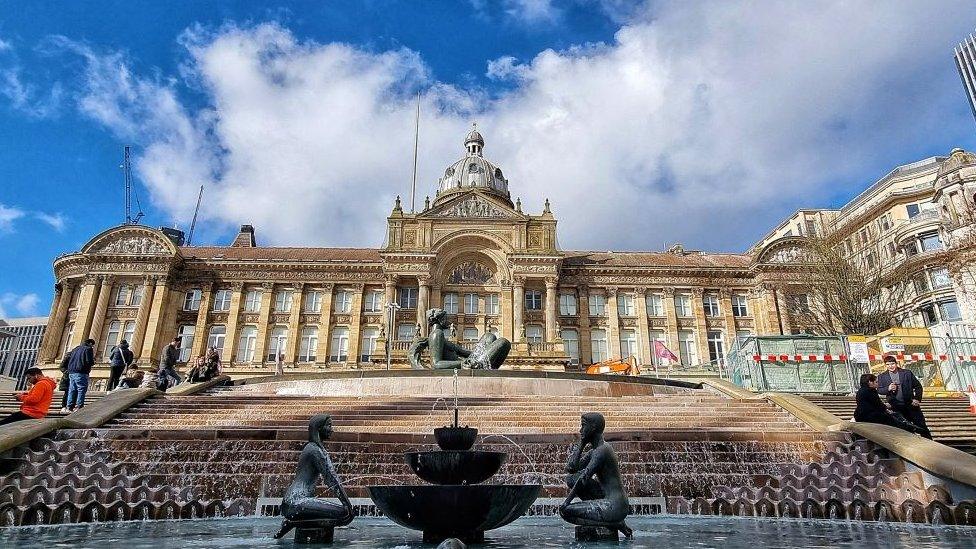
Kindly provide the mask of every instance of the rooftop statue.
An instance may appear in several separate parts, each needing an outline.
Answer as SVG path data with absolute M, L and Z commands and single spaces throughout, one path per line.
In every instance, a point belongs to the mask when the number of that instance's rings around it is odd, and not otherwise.
M 448 338 L 451 323 L 447 319 L 447 313 L 440 308 L 427 309 L 426 316 L 429 332 L 426 338 L 418 337 L 411 346 L 408 355 L 413 369 L 424 369 L 428 368 L 421 362 L 421 355 L 425 348 L 429 350 L 432 369 L 499 369 L 510 351 L 511 343 L 506 339 L 489 332 L 480 339 L 473 350 L 468 351 Z
M 296 528 L 296 543 L 316 543 L 331 542 L 333 530 L 336 526 L 348 525 L 353 519 L 353 510 L 351 502 L 338 478 L 330 458 L 324 446 L 324 441 L 331 437 L 333 430 L 331 417 L 326 414 L 317 414 L 310 419 L 308 440 L 299 457 L 295 478 L 286 491 L 281 504 L 281 512 L 284 517 L 280 531 L 274 537 L 280 540 L 291 528 Z M 317 481 L 320 475 L 342 504 L 337 505 L 325 499 L 314 497 Z
M 628 537 L 632 537 L 632 531 L 624 521 L 629 512 L 629 500 L 623 489 L 617 457 L 613 449 L 604 439 L 605 419 L 601 413 L 586 413 L 581 416 L 580 442 L 573 452 L 566 466 L 567 482 L 570 490 L 565 501 L 559 508 L 560 516 L 569 523 L 584 527 L 602 527 L 610 530 L 616 540 L 616 530 Z M 571 503 L 576 496 L 583 501 Z M 577 537 L 581 537 L 578 528 Z M 589 446 L 589 451 L 583 452 Z

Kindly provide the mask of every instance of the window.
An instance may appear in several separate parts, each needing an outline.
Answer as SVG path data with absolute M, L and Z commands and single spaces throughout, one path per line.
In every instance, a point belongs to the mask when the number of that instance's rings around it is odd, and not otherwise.
M 293 291 L 290 289 L 283 289 L 276 292 L 274 310 L 279 313 L 287 313 L 291 311 L 293 300 Z
M 376 353 L 377 346 L 377 342 L 379 335 L 379 329 L 374 327 L 367 327 L 362 330 L 360 349 L 360 362 L 369 362 L 370 356 Z
M 656 342 L 660 342 L 666 349 L 667 346 L 665 332 L 661 330 L 650 330 L 649 335 L 651 351 L 651 359 L 654 365 L 660 365 L 664 364 L 665 358 L 658 356 Z
M 333 329 L 331 339 L 330 354 L 329 358 L 330 362 L 344 362 L 348 360 L 348 328 L 344 327 L 337 327 Z
M 333 306 L 334 312 L 339 313 L 348 313 L 351 311 L 352 299 L 352 293 L 347 290 L 341 290 L 336 292 L 334 299 Z
M 109 324 L 109 328 L 106 339 L 103 356 L 104 356 L 104 360 L 108 360 L 110 357 L 112 349 L 118 344 L 121 330 L 121 321 L 113 321 Z
M 479 339 L 479 333 L 477 328 L 473 327 L 464 328 L 462 336 L 463 341 L 470 342 L 477 342 Z
M 579 339 L 578 332 L 574 329 L 562 329 L 560 335 L 563 341 L 565 351 L 570 358 L 570 364 L 575 365 L 579 365 Z
M 132 306 L 140 306 L 144 295 L 145 286 L 137 285 L 133 287 L 129 304 Z
M 195 333 L 195 325 L 181 325 L 178 330 L 178 334 L 181 338 L 180 351 L 178 361 L 181 362 L 186 362 L 190 359 L 190 355 Z
M 677 317 L 688 317 L 693 316 L 691 301 L 691 296 L 687 294 L 675 294 L 675 309 Z
M 608 359 L 608 349 L 606 331 L 602 329 L 591 330 L 591 352 L 593 364 L 604 361 Z
M 943 248 L 941 240 L 937 232 L 932 232 L 920 235 L 921 251 L 941 250 Z
M 661 294 L 652 293 L 647 295 L 646 300 L 647 315 L 653 317 L 660 317 L 664 316 L 663 297 Z
M 920 208 L 918 204 L 907 204 L 906 207 L 906 211 L 909 218 L 912 218 L 919 214 Z
M 249 290 L 246 294 L 244 308 L 245 312 L 258 312 L 260 309 L 262 292 L 259 290 Z
M 117 289 L 115 301 L 115 306 L 127 306 L 129 298 L 129 286 L 126 284 L 121 284 Z
M 499 315 L 499 296 L 496 294 L 487 294 L 485 300 L 486 314 L 493 315 Z
M 605 296 L 602 294 L 591 293 L 588 297 L 588 307 L 590 316 L 604 316 L 606 308 Z
M 379 312 L 382 310 L 384 298 L 384 294 L 383 290 L 377 289 L 373 289 L 368 291 L 365 297 L 365 312 Z
M 712 362 L 724 361 L 725 356 L 724 351 L 722 333 L 721 331 L 707 331 L 707 342 L 709 354 L 709 360 Z
M 398 295 L 397 296 L 398 303 L 402 308 L 413 309 L 417 308 L 418 295 L 419 289 L 414 287 L 397 288 Z
M 222 325 L 216 325 L 211 327 L 208 335 L 207 348 L 216 348 L 219 354 L 222 354 L 225 342 L 226 332 L 226 327 Z
M 748 307 L 748 300 L 746 295 L 738 294 L 732 294 L 732 309 L 734 317 L 744 317 L 749 316 Z
M 538 290 L 525 290 L 525 310 L 542 310 L 542 292 Z
M 566 316 L 575 316 L 577 313 L 577 303 L 575 294 L 569 293 L 561 293 L 559 296 L 559 314 Z
M 635 316 L 634 294 L 620 292 L 617 296 L 617 307 L 619 316 Z
M 239 340 L 237 355 L 238 362 L 252 362 L 255 352 L 257 333 L 257 328 L 254 326 L 245 326 L 241 329 L 241 333 Z
M 406 323 L 402 323 L 397 325 L 396 339 L 399 341 L 409 341 L 413 339 L 416 332 L 416 327 L 414 324 Z
M 266 361 L 271 362 L 277 362 L 279 358 L 283 361 L 286 350 L 287 342 L 287 327 L 281 326 L 276 326 L 271 331 L 268 343 L 268 349 L 266 357 Z
M 748 330 L 738 330 L 740 331 L 736 331 L 736 338 L 740 341 L 740 345 L 746 338 L 752 337 L 752 333 Z
M 718 296 L 714 294 L 703 294 L 703 304 L 705 315 L 709 317 L 716 317 L 720 316 L 720 309 Z
M 128 321 L 124 323 L 122 333 L 121 339 L 126 341 L 128 343 L 132 344 L 135 328 L 135 321 Z
M 805 219 L 805 231 L 807 236 L 817 236 L 817 230 L 816 225 L 814 221 L 810 219 Z
M 443 308 L 446 313 L 451 314 L 457 314 L 459 309 L 458 308 L 458 294 L 454 293 L 444 293 L 443 296 Z
M 688 331 L 678 331 L 679 358 L 681 365 L 692 365 L 696 363 L 696 345 L 694 332 Z
M 543 342 L 543 335 L 542 326 L 537 324 L 530 324 L 525 326 L 526 341 L 531 344 L 537 344 Z
M 221 289 L 216 291 L 214 296 L 213 311 L 229 311 L 231 301 L 232 291 L 228 289 Z
M 919 253 L 918 242 L 914 240 L 910 240 L 904 244 L 904 251 L 907 256 L 913 256 Z
M 951 280 L 947 268 L 943 267 L 944 268 L 935 269 L 929 272 L 930 279 L 932 288 L 935 289 L 945 288 L 951 286 Z
M 305 293 L 303 301 L 303 308 L 305 313 L 320 313 L 322 305 L 322 292 L 316 290 L 312 290 Z
M 639 356 L 639 352 L 637 342 L 637 335 L 635 330 L 629 329 L 620 330 L 620 357 L 625 358 L 633 356 L 635 357 Z
M 928 304 L 921 307 L 920 310 L 923 322 L 927 326 L 931 326 L 939 322 L 938 317 L 935 311 L 935 305 L 931 304 Z
M 190 289 L 185 294 L 183 308 L 184 311 L 195 311 L 199 310 L 201 298 L 201 289 Z
M 953 300 L 940 303 L 939 308 L 942 321 L 947 322 L 953 322 L 962 320 L 960 310 L 957 301 Z
M 302 329 L 301 334 L 298 360 L 301 362 L 315 362 L 316 358 L 316 350 L 318 346 L 318 328 L 313 326 L 307 326 Z
M 72 341 L 74 329 L 74 323 L 68 323 L 64 331 L 64 339 L 62 347 L 62 356 L 66 355 L 71 349 L 69 347 Z M 79 292 L 75 292 L 76 294 Z
M 480 312 L 479 301 L 479 295 L 475 293 L 467 293 L 464 297 L 464 312 L 468 314 L 477 314 Z
M 792 294 L 788 296 L 788 305 L 791 312 L 795 314 L 805 314 L 810 312 L 808 294 Z

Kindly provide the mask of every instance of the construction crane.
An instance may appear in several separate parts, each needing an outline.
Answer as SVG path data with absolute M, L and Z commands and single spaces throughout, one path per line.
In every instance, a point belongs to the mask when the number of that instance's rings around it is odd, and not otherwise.
M 191 245 L 195 227 L 201 203 L 204 190 L 204 185 L 201 184 L 196 205 L 188 235 L 186 241 L 187 246 Z
M 124 155 L 123 164 L 119 167 L 123 170 L 125 189 L 125 224 L 138 224 L 141 219 L 144 215 L 137 195 L 133 194 L 132 183 L 130 153 L 130 146 L 126 145 L 124 148 Z M 134 218 L 131 213 L 131 202 L 134 195 L 136 204 L 138 210 Z

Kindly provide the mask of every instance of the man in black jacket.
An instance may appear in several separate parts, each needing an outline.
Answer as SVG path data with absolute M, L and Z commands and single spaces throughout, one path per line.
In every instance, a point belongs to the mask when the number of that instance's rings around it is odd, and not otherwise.
M 129 348 L 128 342 L 124 339 L 112 350 L 110 358 L 111 368 L 107 390 L 110 391 L 116 388 L 124 372 L 132 363 L 134 356 L 133 352 Z
M 163 350 L 161 354 L 157 376 L 157 389 L 165 392 L 168 387 L 180 383 L 182 380 L 176 371 L 175 366 L 179 359 L 182 337 L 176 336 Z
M 89 376 L 94 363 L 94 350 L 95 340 L 88 339 L 83 343 L 72 350 L 68 360 L 67 370 L 69 379 L 67 406 L 69 412 L 81 409 L 84 405 L 89 383 Z
M 888 370 L 878 376 L 878 394 L 886 396 L 889 404 L 909 422 L 919 428 L 921 436 L 931 439 L 931 434 L 926 425 L 925 419 L 920 407 L 923 391 L 922 384 L 910 370 L 900 368 L 896 356 L 888 355 L 883 359 Z

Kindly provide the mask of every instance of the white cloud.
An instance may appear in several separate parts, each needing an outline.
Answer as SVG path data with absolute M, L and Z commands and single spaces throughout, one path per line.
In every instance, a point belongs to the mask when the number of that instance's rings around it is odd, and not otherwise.
M 39 297 L 36 293 L 22 294 L 24 295 L 7 292 L 0 296 L 0 318 L 21 317 L 34 316 L 38 314 Z
M 560 18 L 561 11 L 553 5 L 551 0 L 505 0 L 504 3 L 506 14 L 515 19 L 527 24 L 550 23 L 554 22 Z
M 9 232 L 13 231 L 13 225 L 15 221 L 26 214 L 18 208 L 4 205 L 5 204 L 0 203 L 0 233 Z
M 65 226 L 66 220 L 65 216 L 60 212 L 51 214 L 40 212 L 34 212 L 33 215 L 39 220 L 45 223 L 58 232 L 62 232 Z
M 45 118 L 53 116 L 58 113 L 64 94 L 61 84 L 57 82 L 53 83 L 46 92 L 41 92 L 36 85 L 25 82 L 22 75 L 24 70 L 16 55 L 12 44 L 0 38 L 0 53 L 4 54 L 0 68 L 0 98 L 6 98 L 10 107 L 27 115 L 34 118 Z
M 976 7 L 965 2 L 934 11 L 919 3 L 872 3 L 822 2 L 812 11 L 806 3 L 717 3 L 666 3 L 645 14 L 636 13 L 609 44 L 585 44 L 563 51 L 544 51 L 524 63 L 505 57 L 486 64 L 490 77 L 511 79 L 515 86 L 498 99 L 432 80 L 420 55 L 405 49 L 374 53 L 343 44 L 302 42 L 276 24 L 186 33 L 187 65 L 179 80 L 133 74 L 122 57 L 76 48 L 89 61 L 83 111 L 118 133 L 146 144 L 135 165 L 156 203 L 178 221 L 188 224 L 200 183 L 208 186 L 201 214 L 213 229 L 253 222 L 262 243 L 377 246 L 382 240 L 393 197 L 409 191 L 412 160 L 414 90 L 424 89 L 418 204 L 433 190 L 441 171 L 461 154 L 461 137 L 476 118 L 488 142 L 484 153 L 502 167 L 527 211 L 539 212 L 544 198 L 551 196 L 563 246 L 572 249 L 660 249 L 666 241 L 713 249 L 743 249 L 793 207 L 825 205 L 830 196 L 865 187 L 893 167 L 888 159 L 911 163 L 934 138 L 953 141 L 971 130 L 949 52 L 954 40 L 969 31 L 963 12 L 976 15 Z M 183 79 L 207 97 L 207 107 L 193 111 L 178 99 Z

